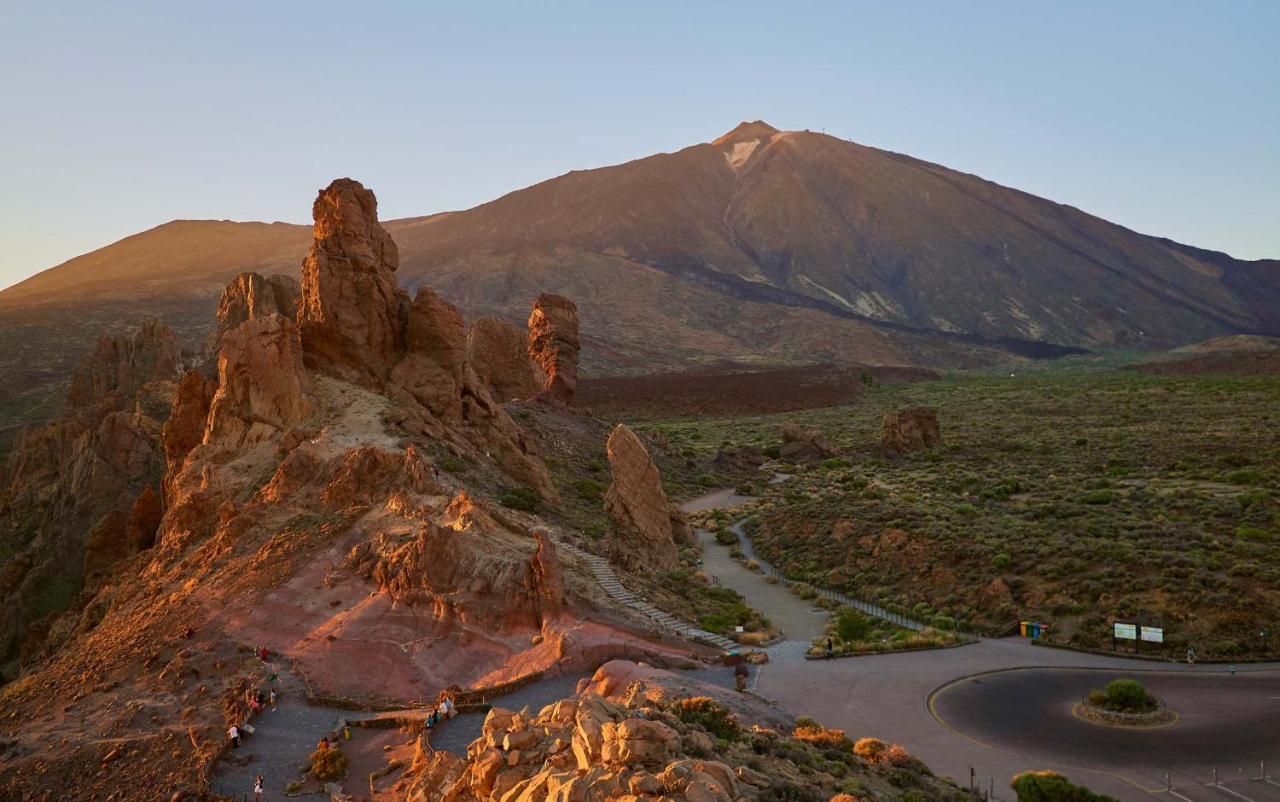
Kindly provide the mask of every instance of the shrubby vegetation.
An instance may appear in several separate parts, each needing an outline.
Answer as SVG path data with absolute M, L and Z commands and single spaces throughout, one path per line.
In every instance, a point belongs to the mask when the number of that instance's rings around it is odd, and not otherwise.
M 841 455 L 821 465 L 778 467 L 796 476 L 774 486 L 756 476 L 723 477 L 728 484 L 749 481 L 763 496 L 747 529 L 759 553 L 793 580 L 834 589 L 925 620 L 989 633 L 1008 632 L 1020 619 L 1047 622 L 1047 639 L 1086 647 L 1111 648 L 1111 622 L 1138 619 L 1157 625 L 1167 621 L 1164 647 L 1143 644 L 1143 650 L 1179 658 L 1191 644 L 1202 658 L 1276 653 L 1274 633 L 1280 608 L 1280 377 L 1170 377 L 1056 365 L 1015 375 L 967 373 L 934 382 L 876 386 L 852 406 L 736 419 L 667 421 L 656 425 L 679 451 L 706 466 L 722 447 L 756 446 L 769 453 L 782 420 L 821 427 Z M 884 411 L 911 403 L 938 407 L 945 446 L 890 461 L 878 454 L 880 420 Z M 697 493 L 694 470 L 672 490 Z
M 1024 772 L 1014 776 L 1010 787 L 1016 792 L 1018 802 L 1117 802 L 1111 797 L 1095 793 L 1082 786 L 1072 783 L 1063 775 L 1048 771 Z

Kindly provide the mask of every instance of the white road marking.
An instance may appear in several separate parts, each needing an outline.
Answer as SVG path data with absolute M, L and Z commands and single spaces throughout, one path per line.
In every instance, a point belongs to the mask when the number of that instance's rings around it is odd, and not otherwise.
M 1185 802 L 1194 802 L 1191 799 L 1183 795 L 1177 791 L 1172 789 L 1167 789 L 1167 792 L 1172 795 L 1177 797 Z
M 1208 787 L 1214 787 L 1248 802 L 1254 802 L 1254 800 L 1227 787 L 1222 785 L 1211 785 Z

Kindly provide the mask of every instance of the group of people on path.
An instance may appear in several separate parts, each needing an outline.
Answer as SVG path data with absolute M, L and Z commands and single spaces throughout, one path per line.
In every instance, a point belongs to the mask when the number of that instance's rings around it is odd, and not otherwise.
M 443 721 L 453 718 L 457 713 L 452 696 L 447 692 L 442 692 L 439 697 L 437 705 L 428 715 L 425 723 L 426 727 L 430 730 Z
M 261 686 L 255 686 L 246 691 L 244 701 L 248 711 L 243 722 L 233 723 L 228 727 L 228 738 L 232 749 L 239 749 L 245 734 L 252 734 L 254 730 L 248 721 L 263 714 L 268 708 L 273 711 L 278 710 L 279 695 L 275 686 L 278 676 L 278 671 L 270 659 L 270 651 L 265 647 L 255 647 L 254 654 L 266 667 L 268 672 L 265 676 L 267 687 L 265 692 Z M 255 802 L 262 802 L 266 782 L 262 774 L 256 774 L 253 788 Z M 192 636 L 184 632 L 185 637 Z

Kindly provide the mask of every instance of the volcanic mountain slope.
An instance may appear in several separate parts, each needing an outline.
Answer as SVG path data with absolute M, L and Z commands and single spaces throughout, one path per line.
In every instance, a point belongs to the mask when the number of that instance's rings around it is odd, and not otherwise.
M 245 692 L 265 676 L 250 647 L 264 644 L 318 696 L 405 707 L 450 686 L 488 687 L 541 672 L 584 671 L 617 656 L 673 665 L 697 655 L 692 646 L 653 642 L 633 630 L 637 620 L 607 597 L 555 519 L 497 508 L 484 499 L 513 488 L 555 510 L 558 494 L 534 441 L 471 368 L 462 316 L 427 287 L 410 297 L 396 282 L 397 245 L 377 221 L 375 196 L 355 181 L 340 179 L 321 192 L 313 208 L 315 229 L 300 281 L 245 273 L 227 287 L 219 304 L 215 362 L 187 370 L 176 383 L 171 337 L 154 326 L 138 341 L 103 340 L 101 367 L 80 373 L 67 399 L 70 410 L 89 402 L 135 426 L 122 442 L 100 437 L 100 449 L 140 471 L 93 483 L 120 517 L 91 573 L 85 556 L 83 592 L 22 633 L 22 674 L 0 691 L 0 798 L 183 799 L 208 791 L 211 771 L 225 748 L 227 726 L 247 717 Z M 557 316 L 535 315 L 534 340 L 554 344 L 555 353 L 526 389 L 550 398 L 523 401 L 571 425 L 576 332 L 559 329 L 576 319 L 571 301 L 547 295 L 537 303 Z M 11 462 L 12 488 L 45 488 L 62 507 L 61 450 L 23 447 Z M 162 424 L 144 415 L 143 389 L 164 376 L 173 399 Z M 61 538 L 73 558 L 82 523 L 102 510 L 73 508 Z M 40 508 L 40 499 L 12 493 L 4 499 L 7 513 Z M 110 474 L 88 455 L 72 475 Z M 135 502 L 135 482 L 147 482 L 150 506 Z M 133 399 L 133 413 L 112 412 L 119 403 L 116 399 Z M 98 444 L 87 424 L 76 443 Z M 66 559 L 72 583 L 81 570 Z M 68 449 L 77 460 L 90 447 Z M 487 364 L 512 361 L 497 354 Z
M 402 278 L 411 289 L 428 283 L 467 314 L 523 320 L 528 298 L 545 290 L 576 298 L 584 309 L 584 364 L 593 374 L 669 370 L 728 360 L 751 364 L 847 363 L 952 365 L 997 359 L 1000 347 L 1035 356 L 1062 353 L 1059 348 L 1172 347 L 1226 334 L 1280 332 L 1280 262 L 1249 262 L 1136 233 L 1074 209 L 924 161 L 807 131 L 779 131 L 760 121 L 741 125 L 715 141 L 604 168 L 569 173 L 466 211 L 395 221 L 386 226 L 400 244 Z M 73 308 L 78 319 L 115 317 L 124 298 L 148 312 L 190 320 L 193 304 L 212 305 L 217 290 L 241 270 L 297 274 L 293 255 L 306 239 L 304 227 L 281 224 L 175 221 L 60 265 L 0 293 L 0 337 L 55 342 L 56 328 L 30 318 L 34 307 L 51 320 Z M 21 369 L 0 363 L 7 376 Z

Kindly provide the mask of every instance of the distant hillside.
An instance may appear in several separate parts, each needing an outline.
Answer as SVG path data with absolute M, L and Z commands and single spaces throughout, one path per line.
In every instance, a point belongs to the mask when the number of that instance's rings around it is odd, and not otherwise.
M 401 250 L 400 279 L 411 287 L 428 282 L 472 317 L 487 313 L 520 320 L 538 290 L 573 296 L 583 315 L 585 369 L 596 375 L 680 370 L 728 362 L 743 365 L 851 364 L 952 366 L 996 361 L 1007 355 L 1050 356 L 1078 349 L 1165 349 L 1232 333 L 1280 334 L 1280 261 L 1250 262 L 1140 234 L 1071 208 L 914 158 L 807 131 L 781 132 L 760 121 L 741 125 L 714 141 L 609 167 L 568 173 L 469 210 L 387 223 Z M 191 342 L 199 341 L 201 324 L 225 282 L 241 271 L 295 273 L 311 236 L 303 225 L 176 220 L 52 268 L 0 293 L 0 342 L 17 348 L 0 362 L 0 424 L 48 381 L 64 375 L 71 358 L 91 345 L 82 331 L 133 325 L 142 314 L 160 314 Z

